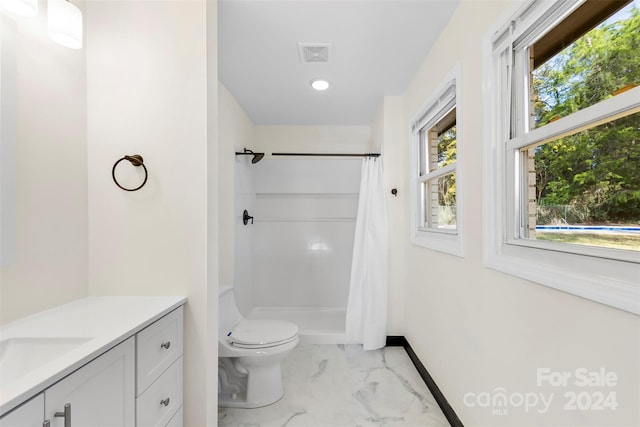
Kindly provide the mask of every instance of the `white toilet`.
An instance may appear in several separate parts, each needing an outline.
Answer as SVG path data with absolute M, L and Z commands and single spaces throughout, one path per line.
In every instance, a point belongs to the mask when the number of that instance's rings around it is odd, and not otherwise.
M 295 348 L 299 341 L 298 334 L 298 326 L 289 322 L 273 320 L 248 320 L 243 318 L 237 309 L 232 286 L 222 286 L 219 290 L 219 329 L 218 404 L 222 407 L 254 408 L 269 405 L 280 399 L 284 393 L 282 380 L 281 363 L 290 351 Z

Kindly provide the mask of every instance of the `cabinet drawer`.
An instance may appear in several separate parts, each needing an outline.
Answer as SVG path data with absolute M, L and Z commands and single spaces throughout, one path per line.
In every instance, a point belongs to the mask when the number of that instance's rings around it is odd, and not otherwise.
M 183 349 L 183 308 L 181 306 L 138 333 L 136 342 L 137 378 L 136 396 L 140 396 L 166 369 L 182 355 Z
M 136 426 L 140 427 L 163 426 L 167 425 L 181 407 L 183 402 L 183 389 L 182 378 L 183 360 L 181 356 L 173 365 L 139 397 L 137 399 Z

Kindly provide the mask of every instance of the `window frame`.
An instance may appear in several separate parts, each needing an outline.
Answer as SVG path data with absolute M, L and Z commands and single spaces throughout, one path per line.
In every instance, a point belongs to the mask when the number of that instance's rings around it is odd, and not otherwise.
M 410 148 L 409 152 L 410 160 L 410 236 L 412 244 L 458 256 L 464 256 L 463 247 L 463 187 L 462 170 L 461 166 L 463 157 L 463 135 L 461 125 L 461 68 L 458 63 L 448 74 L 428 99 L 413 117 L 409 123 L 410 135 Z M 422 175 L 421 174 L 422 133 L 439 122 L 455 107 L 456 121 L 456 158 L 455 162 Z M 434 180 L 455 172 L 456 188 L 456 226 L 455 230 L 423 226 L 424 222 L 425 196 L 422 189 L 422 183 Z M 427 141 L 425 148 L 429 149 Z
M 518 170 L 521 166 L 521 148 L 566 135 L 594 124 L 610 121 L 624 113 L 640 107 L 640 86 L 536 129 L 528 130 L 527 115 L 528 69 L 526 47 L 554 27 L 568 14 L 584 3 L 584 0 L 552 1 L 532 0 L 513 11 L 509 20 L 504 20 L 484 37 L 483 86 L 483 164 L 484 168 L 483 249 L 485 265 L 503 272 L 640 315 L 640 256 L 632 252 L 518 238 L 522 206 L 518 194 L 524 191 Z

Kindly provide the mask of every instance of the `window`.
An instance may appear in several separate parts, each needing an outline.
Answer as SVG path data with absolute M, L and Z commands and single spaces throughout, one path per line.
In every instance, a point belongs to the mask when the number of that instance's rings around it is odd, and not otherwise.
M 462 248 L 460 214 L 459 162 L 460 152 L 457 103 L 459 83 L 459 72 L 457 68 L 445 81 L 429 102 L 419 112 L 411 123 L 412 139 L 411 161 L 412 205 L 412 239 L 413 243 L 430 248 L 462 256 Z
M 491 74 L 488 84 L 492 88 L 486 100 L 485 166 L 488 195 L 485 206 L 485 256 L 487 264 L 503 271 L 636 313 L 640 312 L 640 104 L 640 12 L 631 0 L 572 0 L 552 2 L 531 1 L 516 13 L 505 27 L 495 33 L 488 44 Z

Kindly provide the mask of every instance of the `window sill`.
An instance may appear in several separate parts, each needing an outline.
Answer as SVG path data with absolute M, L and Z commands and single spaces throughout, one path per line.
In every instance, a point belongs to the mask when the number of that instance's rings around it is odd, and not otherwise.
M 416 230 L 411 237 L 411 242 L 415 245 L 453 255 L 461 257 L 464 257 L 462 241 L 461 235 L 458 233 L 445 232 L 439 231 L 424 231 Z
M 503 244 L 500 253 L 489 254 L 485 256 L 485 265 L 490 268 L 552 288 L 636 314 L 640 314 L 640 265 L 634 263 L 559 252 L 537 248 L 525 247 L 515 245 Z

